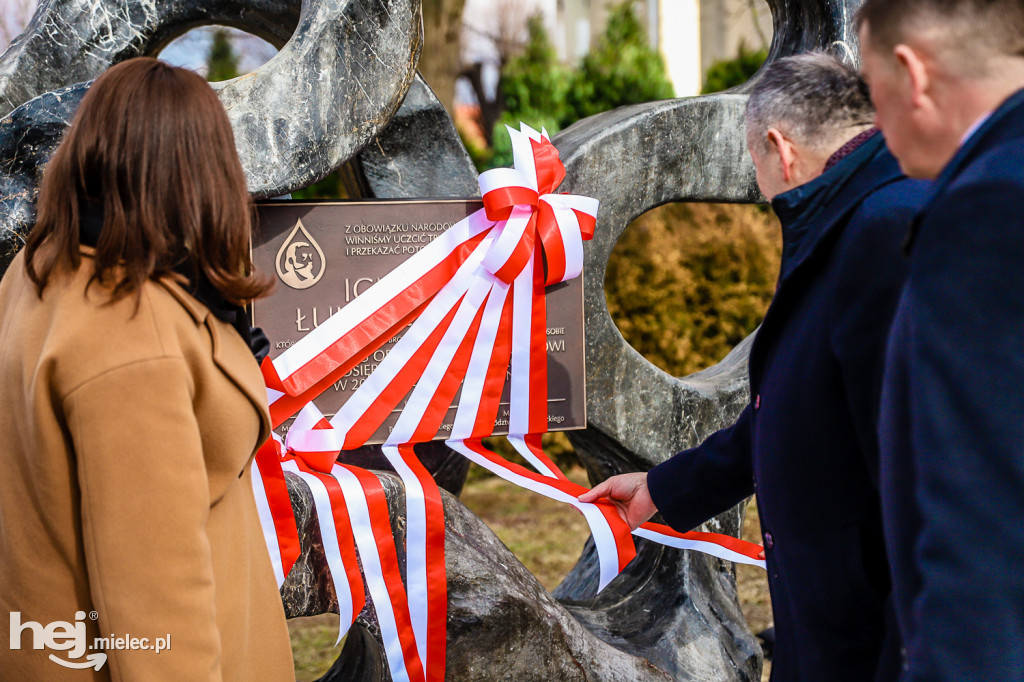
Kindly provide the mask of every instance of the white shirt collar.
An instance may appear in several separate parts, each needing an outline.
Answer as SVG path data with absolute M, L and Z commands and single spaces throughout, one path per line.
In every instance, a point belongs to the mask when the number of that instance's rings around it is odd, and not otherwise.
M 965 145 L 970 139 L 987 120 L 991 116 L 993 112 L 987 112 L 976 120 L 967 130 L 964 134 L 961 140 L 961 147 Z

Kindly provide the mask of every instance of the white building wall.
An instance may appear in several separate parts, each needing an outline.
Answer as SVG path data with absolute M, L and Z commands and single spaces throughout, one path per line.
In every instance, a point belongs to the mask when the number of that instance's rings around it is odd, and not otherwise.
M 667 71 L 677 97 L 691 96 L 699 94 L 702 84 L 702 43 L 700 27 L 700 0 L 660 0 L 658 11 L 658 22 L 659 32 L 657 44 L 665 62 Z
M 772 34 L 771 15 L 765 0 L 634 0 L 637 12 L 648 29 L 652 45 L 657 47 L 664 59 L 676 96 L 699 95 L 706 70 L 715 62 L 736 56 L 741 43 L 754 50 L 767 46 Z M 609 6 L 618 0 L 466 0 L 464 19 L 470 24 L 489 29 L 498 3 L 512 1 L 542 12 L 553 44 L 561 60 L 568 64 L 577 64 L 604 30 Z M 480 37 L 469 34 L 464 50 L 468 56 L 476 52 L 486 53 L 490 47 Z

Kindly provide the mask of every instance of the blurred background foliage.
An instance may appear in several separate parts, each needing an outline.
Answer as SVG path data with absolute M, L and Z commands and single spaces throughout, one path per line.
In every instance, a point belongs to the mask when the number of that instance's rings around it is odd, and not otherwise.
M 230 35 L 226 29 L 218 27 L 213 32 L 207 60 L 207 68 L 206 79 L 211 82 L 228 80 L 240 76 L 239 57 L 231 41 Z
M 705 76 L 701 94 L 709 94 L 726 90 L 744 83 L 757 72 L 767 58 L 767 48 L 757 49 L 751 49 L 745 43 L 741 42 L 738 49 L 738 54 L 734 58 L 715 62 L 709 67 Z
M 605 288 L 610 313 L 626 340 L 655 365 L 674 376 L 684 376 L 717 363 L 759 324 L 775 291 L 781 252 L 781 233 L 774 215 L 755 206 L 728 204 L 675 203 L 642 214 L 626 228 L 615 247 L 607 269 Z
M 477 154 L 473 159 L 480 169 L 512 165 L 511 145 L 504 125 L 518 127 L 520 120 L 539 130 L 544 127 L 551 136 L 580 119 L 621 106 L 674 97 L 661 54 L 652 48 L 630 0 L 611 6 L 604 32 L 575 69 L 566 68 L 558 60 L 541 15 L 535 14 L 527 19 L 527 38 L 520 54 L 508 60 L 501 71 L 500 90 L 505 110 L 492 132 L 493 150 L 491 154 Z
M 626 1 L 612 6 L 605 30 L 593 49 L 585 56 L 574 76 L 567 98 L 573 120 L 563 122 L 568 125 L 576 120 L 621 106 L 673 97 L 673 89 L 668 79 L 664 62 L 660 54 L 649 45 L 647 35 L 633 8 L 633 3 Z

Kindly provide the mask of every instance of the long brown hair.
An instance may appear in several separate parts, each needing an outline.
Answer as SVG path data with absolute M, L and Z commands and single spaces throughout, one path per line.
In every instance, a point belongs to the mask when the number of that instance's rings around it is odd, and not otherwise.
M 269 280 L 252 274 L 249 246 L 253 210 L 227 114 L 212 88 L 196 73 L 150 58 L 133 58 L 110 68 L 93 83 L 80 105 L 70 129 L 45 170 L 40 188 L 37 222 L 26 243 L 26 270 L 41 295 L 54 271 L 80 267 L 80 219 L 88 203 L 102 208 L 103 226 L 96 247 L 92 280 L 111 286 L 113 300 L 138 292 L 144 281 L 185 271 L 204 276 L 232 303 L 242 304 L 266 294 L 270 287 Z

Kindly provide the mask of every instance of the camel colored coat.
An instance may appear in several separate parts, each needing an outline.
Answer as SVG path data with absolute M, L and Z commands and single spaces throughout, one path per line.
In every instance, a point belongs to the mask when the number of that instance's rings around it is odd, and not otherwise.
M 134 295 L 110 305 L 106 289 L 87 283 L 94 264 L 85 246 L 79 271 L 51 280 L 41 301 L 25 273 L 23 256 L 15 257 L 0 286 L 0 678 L 16 680 L 295 680 L 284 613 L 258 521 L 248 467 L 255 449 L 270 434 L 265 393 L 257 363 L 237 332 L 171 281 L 145 283 L 137 311 Z M 84 622 L 88 645 L 97 637 L 170 638 L 169 651 L 107 649 L 108 660 L 99 671 L 64 668 L 47 656 L 83 664 L 90 653 L 32 648 L 34 634 L 27 623 Z M 20 613 L 20 649 L 10 647 L 14 612 Z

